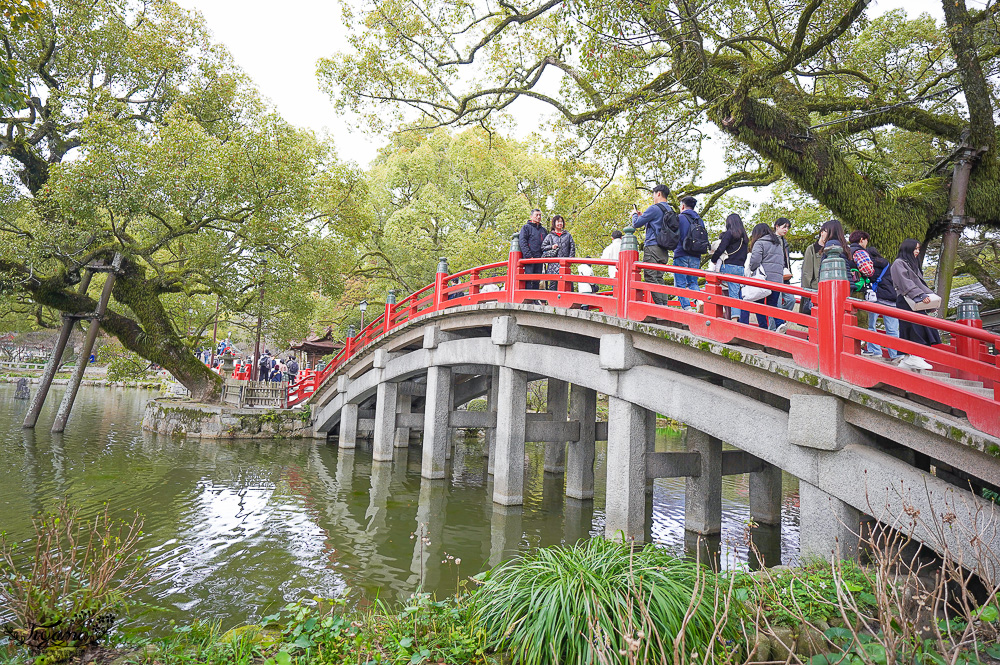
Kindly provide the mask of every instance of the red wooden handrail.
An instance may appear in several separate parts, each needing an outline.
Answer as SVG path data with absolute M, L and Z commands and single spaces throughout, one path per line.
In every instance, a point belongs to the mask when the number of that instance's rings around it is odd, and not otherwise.
M 563 308 L 586 307 L 631 320 L 664 320 L 687 325 L 692 333 L 724 344 L 739 339 L 787 352 L 803 367 L 865 387 L 886 384 L 935 399 L 947 398 L 950 404 L 965 411 L 974 427 L 1000 437 L 1000 357 L 987 352 L 988 344 L 1000 350 L 1000 336 L 984 331 L 978 321 L 955 322 L 850 298 L 847 280 L 822 280 L 818 293 L 783 283 L 671 265 L 639 262 L 637 250 L 621 250 L 618 261 L 561 257 L 523 259 L 515 245 L 507 260 L 447 274 L 444 265 L 433 282 L 395 304 L 388 303 L 383 314 L 347 342 L 325 369 L 296 381 L 294 405 L 315 392 L 333 373 L 360 350 L 414 317 L 458 306 L 494 301 L 504 303 L 543 302 Z M 922 357 L 959 378 L 978 378 L 988 387 L 995 387 L 992 399 L 929 377 L 858 355 L 860 343 L 870 341 Z M 892 317 L 947 332 L 962 343 L 935 348 L 923 346 L 856 326 L 856 312 L 860 311 Z M 762 286 L 770 290 L 814 300 L 812 315 L 729 297 L 726 283 Z M 722 318 L 723 307 L 737 308 L 762 316 L 778 318 L 807 328 L 785 334 Z M 705 288 L 699 294 L 680 287 L 641 281 L 642 272 L 648 270 L 696 276 L 705 280 Z M 704 312 L 681 310 L 675 303 L 660 305 L 653 302 L 653 293 L 692 298 L 704 302 Z M 611 266 L 619 269 L 616 278 L 575 274 L 572 269 L 583 264 L 603 268 Z M 555 274 L 525 274 L 525 266 L 557 264 L 559 269 Z M 556 290 L 523 288 L 526 282 L 555 282 Z M 575 291 L 581 283 L 591 285 L 592 293 Z M 488 270 L 497 273 L 483 278 Z

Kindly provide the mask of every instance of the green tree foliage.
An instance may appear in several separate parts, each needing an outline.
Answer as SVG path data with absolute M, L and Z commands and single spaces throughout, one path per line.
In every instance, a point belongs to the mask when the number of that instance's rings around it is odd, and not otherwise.
M 39 0 L 0 0 L 0 37 L 5 43 L 9 42 L 9 36 L 16 33 L 26 25 L 35 25 L 39 18 L 44 4 Z M 24 91 L 18 88 L 17 65 L 16 61 L 8 56 L 0 58 L 0 113 L 14 112 L 25 107 L 27 101 L 27 97 Z
M 1 120 L 0 156 L 7 166 L 5 188 L 11 203 L 0 215 L 0 265 L 7 290 L 31 305 L 72 313 L 94 312 L 102 278 L 96 278 L 88 295 L 74 290 L 85 265 L 111 262 L 116 252 L 125 257 L 102 328 L 117 337 L 126 349 L 170 370 L 199 399 L 214 399 L 221 382 L 190 354 L 192 329 L 204 330 L 216 295 L 221 297 L 223 311 L 256 313 L 258 286 L 263 279 L 269 295 L 266 314 L 298 312 L 280 333 L 296 333 L 308 307 L 296 268 L 297 252 L 314 231 L 309 222 L 322 216 L 311 208 L 314 175 L 334 158 L 329 150 L 270 111 L 225 51 L 212 43 L 200 18 L 165 0 L 101 0 L 96 3 L 60 0 L 45 8 L 42 20 L 7 37 L 22 89 L 34 91 L 25 109 Z
M 637 3 L 626 0 L 534 0 L 522 4 L 474 2 L 457 5 L 436 0 L 380 0 L 373 6 L 347 13 L 354 18 L 353 49 L 320 62 L 319 77 L 341 107 L 363 112 L 377 129 L 416 112 L 429 125 L 485 124 L 522 96 L 545 102 L 559 113 L 577 151 L 591 153 L 607 165 L 625 164 L 630 175 L 669 182 L 680 192 L 707 196 L 706 204 L 736 187 L 774 183 L 783 176 L 853 227 L 868 231 L 877 245 L 889 251 L 906 235 L 927 240 L 942 231 L 948 201 L 948 157 L 962 141 L 986 150 L 973 168 L 967 210 L 980 226 L 1000 227 L 1000 156 L 994 112 L 1000 81 L 1000 57 L 996 2 L 983 9 L 968 9 L 965 0 L 944 0 L 944 26 L 925 15 L 910 17 L 897 10 L 872 19 L 867 12 L 868 0 L 740 0 Z M 723 151 L 727 174 L 703 174 L 705 150 Z
M 520 230 L 533 207 L 542 208 L 545 220 L 561 213 L 577 243 L 578 256 L 599 256 L 613 229 L 626 225 L 633 195 L 627 193 L 632 189 L 593 164 L 552 157 L 553 149 L 536 138 L 519 143 L 478 127 L 454 133 L 444 129 L 411 128 L 396 135 L 366 173 L 341 169 L 324 175 L 327 225 L 322 238 L 303 250 L 309 256 L 301 264 L 309 279 L 322 285 L 317 320 L 342 326 L 354 321 L 355 304 L 363 299 L 382 302 L 389 288 L 408 294 L 432 282 L 440 257 L 447 257 L 452 272 L 507 259 L 512 235 Z

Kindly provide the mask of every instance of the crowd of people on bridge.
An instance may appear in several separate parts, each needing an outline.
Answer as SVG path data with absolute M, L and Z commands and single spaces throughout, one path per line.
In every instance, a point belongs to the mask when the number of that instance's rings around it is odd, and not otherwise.
M 718 239 L 711 243 L 707 229 L 696 209 L 699 202 L 692 196 L 681 197 L 678 212 L 669 204 L 670 189 L 660 183 L 653 188 L 653 203 L 644 212 L 633 206 L 631 226 L 643 230 L 642 262 L 669 266 L 672 257 L 674 266 L 699 269 L 707 258 L 707 269 L 725 274 L 753 277 L 772 283 L 789 284 L 793 278 L 790 250 L 786 237 L 793 222 L 781 216 L 771 225 L 759 222 L 748 232 L 739 214 L 730 214 Z M 801 273 L 801 288 L 818 291 L 820 264 L 825 252 L 832 246 L 839 247 L 847 263 L 853 296 L 905 311 L 934 312 L 942 301 L 925 282 L 919 265 L 920 243 L 915 239 L 904 240 L 893 261 L 885 257 L 869 244 L 870 235 L 858 229 L 847 235 L 840 221 L 831 219 L 822 225 L 814 242 L 805 250 Z M 549 230 L 542 226 L 542 212 L 535 208 L 517 236 L 523 259 L 576 258 L 576 245 L 562 215 L 553 216 Z M 800 313 L 812 314 L 813 298 L 797 300 L 794 295 L 775 289 L 726 282 L 729 297 L 791 311 L 798 305 Z M 886 335 L 929 346 L 942 343 L 938 330 L 882 314 L 868 315 L 868 329 L 876 332 L 880 321 Z M 911 370 L 930 369 L 932 365 L 914 354 L 904 354 L 868 341 L 862 348 L 862 355 L 889 361 Z M 754 315 L 758 326 L 785 334 L 789 325 L 779 316 Z M 621 246 L 622 232 L 615 230 L 600 259 L 617 261 Z M 674 287 L 699 292 L 698 276 L 673 273 Z M 558 274 L 559 263 L 535 263 L 525 265 L 525 274 Z M 646 282 L 665 285 L 665 271 L 646 268 L 642 276 Z M 750 324 L 751 311 L 730 307 L 725 315 L 744 324 Z M 678 304 L 684 311 L 702 307 L 696 297 L 677 297 Z M 557 289 L 557 281 L 526 281 L 526 289 Z M 670 296 L 653 291 L 652 298 L 659 305 L 669 305 Z M 580 275 L 592 275 L 589 265 L 579 264 Z M 592 291 L 594 285 L 579 283 L 580 291 Z M 609 266 L 609 277 L 616 277 L 616 268 Z

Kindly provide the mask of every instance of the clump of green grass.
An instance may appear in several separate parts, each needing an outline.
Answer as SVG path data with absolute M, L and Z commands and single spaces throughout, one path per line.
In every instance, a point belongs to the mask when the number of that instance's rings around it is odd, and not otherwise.
M 481 576 L 482 585 L 472 597 L 476 624 L 488 633 L 491 648 L 512 653 L 516 662 L 531 665 L 609 662 L 649 662 L 702 660 L 706 654 L 721 650 L 726 640 L 734 637 L 720 613 L 716 611 L 714 576 L 696 563 L 679 559 L 650 544 L 636 551 L 629 545 L 603 539 L 593 539 L 571 547 L 545 548 L 506 563 Z

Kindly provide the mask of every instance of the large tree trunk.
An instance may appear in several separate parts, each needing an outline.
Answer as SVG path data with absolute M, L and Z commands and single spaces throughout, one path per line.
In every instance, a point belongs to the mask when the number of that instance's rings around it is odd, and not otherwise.
M 177 334 L 153 284 L 148 279 L 144 268 L 126 258 L 112 291 L 112 302 L 100 324 L 102 329 L 118 338 L 124 347 L 167 370 L 190 391 L 193 399 L 205 402 L 216 402 L 221 398 L 222 379 L 198 360 Z M 63 278 L 52 278 L 48 280 L 26 280 L 26 287 L 36 302 L 67 313 L 80 314 L 96 311 L 97 301 L 84 294 L 79 294 L 67 287 Z M 126 306 L 136 318 L 122 315 L 113 303 Z

